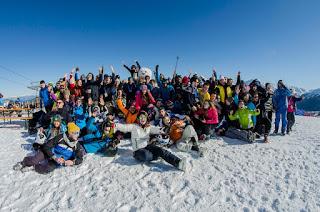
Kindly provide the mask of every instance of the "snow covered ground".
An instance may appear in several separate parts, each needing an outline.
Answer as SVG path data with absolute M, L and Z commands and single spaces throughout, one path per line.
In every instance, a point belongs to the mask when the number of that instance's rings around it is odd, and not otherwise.
M 309 117 L 297 117 L 297 123 L 292 134 L 284 137 L 278 136 L 271 137 L 272 144 L 265 144 L 260 142 L 249 144 L 241 141 L 224 138 L 217 140 L 212 140 L 204 144 L 208 149 L 205 157 L 199 159 L 196 155 L 180 154 L 188 157 L 188 171 L 184 173 L 175 169 L 161 161 L 157 161 L 150 164 L 139 164 L 131 156 L 132 152 L 128 140 L 121 143 L 119 155 L 115 159 L 106 158 L 95 155 L 87 155 L 83 164 L 77 167 L 59 169 L 48 175 L 40 175 L 34 172 L 23 173 L 12 170 L 12 166 L 26 155 L 31 153 L 30 146 L 34 139 L 28 136 L 25 130 L 20 127 L 0 128 L 0 174 L 1 178 L 0 189 L 0 211 L 152 211 L 316 211 L 320 211 L 320 119 Z

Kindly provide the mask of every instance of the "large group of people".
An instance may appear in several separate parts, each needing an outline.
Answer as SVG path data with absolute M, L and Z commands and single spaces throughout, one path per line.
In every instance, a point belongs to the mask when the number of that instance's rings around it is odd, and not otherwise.
M 161 158 L 173 166 L 181 170 L 186 170 L 186 159 L 180 157 L 173 153 L 169 148 L 175 148 L 180 151 L 187 152 L 193 151 L 201 157 L 204 153 L 204 148 L 200 147 L 202 142 L 213 142 L 219 135 L 250 142 L 260 139 L 269 144 L 272 124 L 273 115 L 275 111 L 275 121 L 274 134 L 280 134 L 284 136 L 290 133 L 294 124 L 294 113 L 296 109 L 296 103 L 304 97 L 298 97 L 294 90 L 287 88 L 282 80 L 278 81 L 275 91 L 270 82 L 262 86 L 259 80 L 253 80 L 250 84 L 246 84 L 241 78 L 241 72 L 237 73 L 235 82 L 231 77 L 217 76 L 216 70 L 212 70 L 212 76 L 207 79 L 197 74 L 182 76 L 174 72 L 172 77 L 167 77 L 160 73 L 160 69 L 158 65 L 153 70 L 143 67 L 136 61 L 131 67 L 123 65 L 131 75 L 125 80 L 116 75 L 113 66 L 108 74 L 101 66 L 96 77 L 92 72 L 85 75 L 80 72 L 79 68 L 74 68 L 70 73 L 59 79 L 56 83 L 41 81 L 39 94 L 41 110 L 33 114 L 33 118 L 29 123 L 29 130 L 30 134 L 37 133 L 37 141 L 32 145 L 36 153 L 32 156 L 28 156 L 14 166 L 14 170 L 28 170 L 33 169 L 40 173 L 48 173 L 58 167 L 78 165 L 83 161 L 83 156 L 87 153 L 96 153 L 103 156 L 114 157 L 117 153 L 118 147 L 123 139 L 131 140 L 133 156 L 137 161 L 146 162 Z

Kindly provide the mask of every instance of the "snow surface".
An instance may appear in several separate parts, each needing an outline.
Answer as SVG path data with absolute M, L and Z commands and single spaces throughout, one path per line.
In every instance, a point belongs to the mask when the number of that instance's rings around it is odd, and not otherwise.
M 47 175 L 40 175 L 34 172 L 27 172 L 13 171 L 12 166 L 26 155 L 31 153 L 30 146 L 33 141 L 33 137 L 29 137 L 24 129 L 20 127 L 10 126 L 6 128 L 0 128 L 0 173 L 1 177 L 0 192 L 0 211 L 152 211 L 316 211 L 320 211 L 320 124 L 320 119 L 309 117 L 297 117 L 297 123 L 292 134 L 284 137 L 278 136 L 270 137 L 272 144 L 265 144 L 260 142 L 249 144 L 241 141 L 224 138 L 209 141 L 204 144 L 208 149 L 205 157 L 199 159 L 196 155 L 180 154 L 188 157 L 188 170 L 184 173 L 173 168 L 162 161 L 156 161 L 150 164 L 142 164 L 135 161 L 132 157 L 132 152 L 128 140 L 121 143 L 119 154 L 114 159 L 102 157 L 97 155 L 87 155 L 82 165 L 75 167 L 64 168 L 58 169 Z

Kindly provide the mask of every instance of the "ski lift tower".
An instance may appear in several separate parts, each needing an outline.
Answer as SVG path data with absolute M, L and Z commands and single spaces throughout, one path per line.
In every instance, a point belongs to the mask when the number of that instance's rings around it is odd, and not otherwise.
M 36 95 L 35 102 L 36 104 L 39 92 L 40 87 L 39 86 L 40 81 L 34 81 L 29 84 L 31 85 L 26 87 L 28 88 L 35 91 L 36 93 L 36 94 L 35 97 Z
M 36 97 L 39 97 L 37 96 L 39 92 L 39 85 L 40 81 L 34 81 L 29 84 L 31 85 L 26 87 L 28 88 L 35 91 L 36 93 Z

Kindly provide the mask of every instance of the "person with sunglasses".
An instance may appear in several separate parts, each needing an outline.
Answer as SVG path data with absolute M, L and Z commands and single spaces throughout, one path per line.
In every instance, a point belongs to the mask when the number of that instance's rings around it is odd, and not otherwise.
M 19 170 L 23 172 L 34 170 L 41 174 L 45 174 L 51 172 L 55 169 L 59 167 L 66 166 L 72 166 L 81 164 L 83 160 L 83 149 L 78 141 L 80 129 L 75 123 L 72 122 L 68 124 L 67 133 L 60 134 L 49 140 L 37 150 L 37 153 L 33 156 L 29 156 L 25 157 L 22 161 L 17 163 L 13 168 L 15 170 Z
M 63 105 L 65 104 L 63 100 L 61 99 L 57 99 L 56 105 L 57 104 L 56 108 L 53 108 L 52 111 L 46 114 L 41 121 L 41 124 L 40 124 L 42 128 L 46 129 L 49 127 L 51 120 L 52 117 L 56 115 L 60 115 L 62 118 L 62 122 L 63 122 L 67 125 L 68 123 L 72 121 L 71 115 L 70 114 L 66 107 Z

